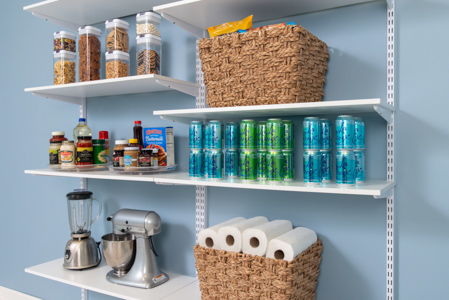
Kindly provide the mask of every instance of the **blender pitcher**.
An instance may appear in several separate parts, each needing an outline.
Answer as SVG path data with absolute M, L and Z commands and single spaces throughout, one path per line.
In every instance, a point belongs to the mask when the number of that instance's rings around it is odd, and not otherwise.
M 102 210 L 102 206 L 101 202 L 96 199 L 92 197 L 92 192 L 86 191 L 76 191 L 67 194 L 67 198 L 68 212 L 69 222 L 71 233 L 77 235 L 83 235 L 91 231 L 91 225 L 98 219 L 100 215 Z M 93 201 L 97 201 L 99 208 L 97 216 L 92 220 L 92 205 Z

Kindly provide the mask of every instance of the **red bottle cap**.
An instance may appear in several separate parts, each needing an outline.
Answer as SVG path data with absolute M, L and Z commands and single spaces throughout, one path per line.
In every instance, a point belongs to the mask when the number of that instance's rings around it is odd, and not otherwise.
M 99 139 L 108 139 L 108 131 L 100 131 L 99 134 Z
M 135 121 L 134 124 L 141 124 L 141 121 Z

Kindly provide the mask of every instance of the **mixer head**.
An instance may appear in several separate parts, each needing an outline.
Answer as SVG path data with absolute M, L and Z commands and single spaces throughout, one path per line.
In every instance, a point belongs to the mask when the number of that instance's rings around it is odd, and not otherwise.
M 157 213 L 153 211 L 149 211 L 126 209 L 122 209 L 111 215 L 106 219 L 113 222 L 113 232 L 116 234 L 123 234 L 130 233 L 138 237 L 142 237 L 146 238 L 152 236 L 161 232 L 161 218 Z

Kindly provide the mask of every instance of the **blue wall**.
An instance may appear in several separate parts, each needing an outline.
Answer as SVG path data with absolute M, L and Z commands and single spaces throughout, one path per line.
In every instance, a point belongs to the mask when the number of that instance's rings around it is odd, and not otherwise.
M 1 210 L 0 285 L 46 299 L 80 299 L 80 289 L 25 273 L 25 268 L 61 257 L 66 241 L 70 238 L 66 209 L 65 194 L 80 185 L 80 179 L 32 176 L 23 174 L 23 170 L 44 168 L 47 161 L 48 140 L 52 130 L 65 130 L 68 138 L 79 115 L 79 108 L 73 105 L 37 97 L 23 92 L 24 88 L 52 84 L 52 32 L 62 29 L 22 11 L 23 6 L 33 4 L 34 0 L 4 2 L 0 15 L 4 38 L 0 49 L 1 99 L 4 110 L 1 121 L 2 135 Z M 448 66 L 446 53 L 449 45 L 447 36 L 449 4 L 445 1 L 397 1 L 396 12 L 397 43 L 396 96 L 396 167 L 396 267 L 395 274 L 397 299 L 447 299 L 448 260 L 445 255 L 449 249 L 447 229 L 449 206 L 443 184 L 447 183 L 444 170 L 449 168 L 447 154 L 449 132 L 444 113 L 449 107 L 444 98 Z M 314 229 L 323 240 L 324 248 L 316 299 L 385 299 L 386 202 L 368 197 L 214 188 L 208 191 L 209 207 L 209 223 L 214 224 L 236 216 L 250 217 L 262 214 L 270 219 L 290 219 L 295 226 L 304 226 Z M 381 1 L 257 24 L 261 25 L 289 20 L 296 21 L 328 44 L 331 54 L 324 101 L 386 97 L 386 3 Z M 156 248 L 161 254 L 160 264 L 164 269 L 194 276 L 193 254 L 195 219 L 195 187 L 177 186 L 160 186 L 148 183 L 119 181 L 89 180 L 89 188 L 104 205 L 102 217 L 93 227 L 93 236 L 98 240 L 111 230 L 111 224 L 105 221 L 105 217 L 121 208 L 155 210 L 162 216 L 163 232 L 155 238 Z M 99 130 L 110 130 L 111 140 L 131 137 L 133 120 L 142 120 L 144 126 L 175 126 L 176 159 L 181 171 L 187 171 L 188 144 L 187 126 L 168 122 L 152 116 L 152 110 L 194 108 L 195 98 L 176 92 L 167 92 L 88 99 L 88 123 L 96 136 Z M 163 75 L 190 81 L 195 81 L 195 41 L 192 36 L 168 22 L 163 21 Z M 364 116 L 367 124 L 367 170 L 369 178 L 386 178 L 386 124 L 377 116 Z M 129 16 L 131 40 L 134 41 L 134 18 Z M 90 292 L 90 299 L 112 299 L 106 296 Z M 298 133 L 303 118 L 293 118 Z M 297 177 L 302 178 L 300 159 L 297 159 Z M 135 63 L 132 59 L 131 72 L 135 74 Z M 135 51 L 135 44 L 131 42 L 131 51 Z M 96 24 L 98 28 L 104 29 L 103 24 Z M 297 158 L 303 154 L 298 149 Z

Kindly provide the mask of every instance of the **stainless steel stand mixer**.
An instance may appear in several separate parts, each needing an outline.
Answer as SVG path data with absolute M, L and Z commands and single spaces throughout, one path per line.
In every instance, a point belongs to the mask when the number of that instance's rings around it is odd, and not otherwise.
M 158 268 L 154 248 L 152 241 L 152 236 L 161 232 L 161 219 L 157 212 L 127 209 L 121 209 L 106 219 L 113 222 L 113 233 L 102 236 L 102 245 L 103 255 L 106 261 L 113 269 L 107 275 L 107 280 L 113 283 L 141 288 L 153 288 L 169 280 L 169 277 Z

